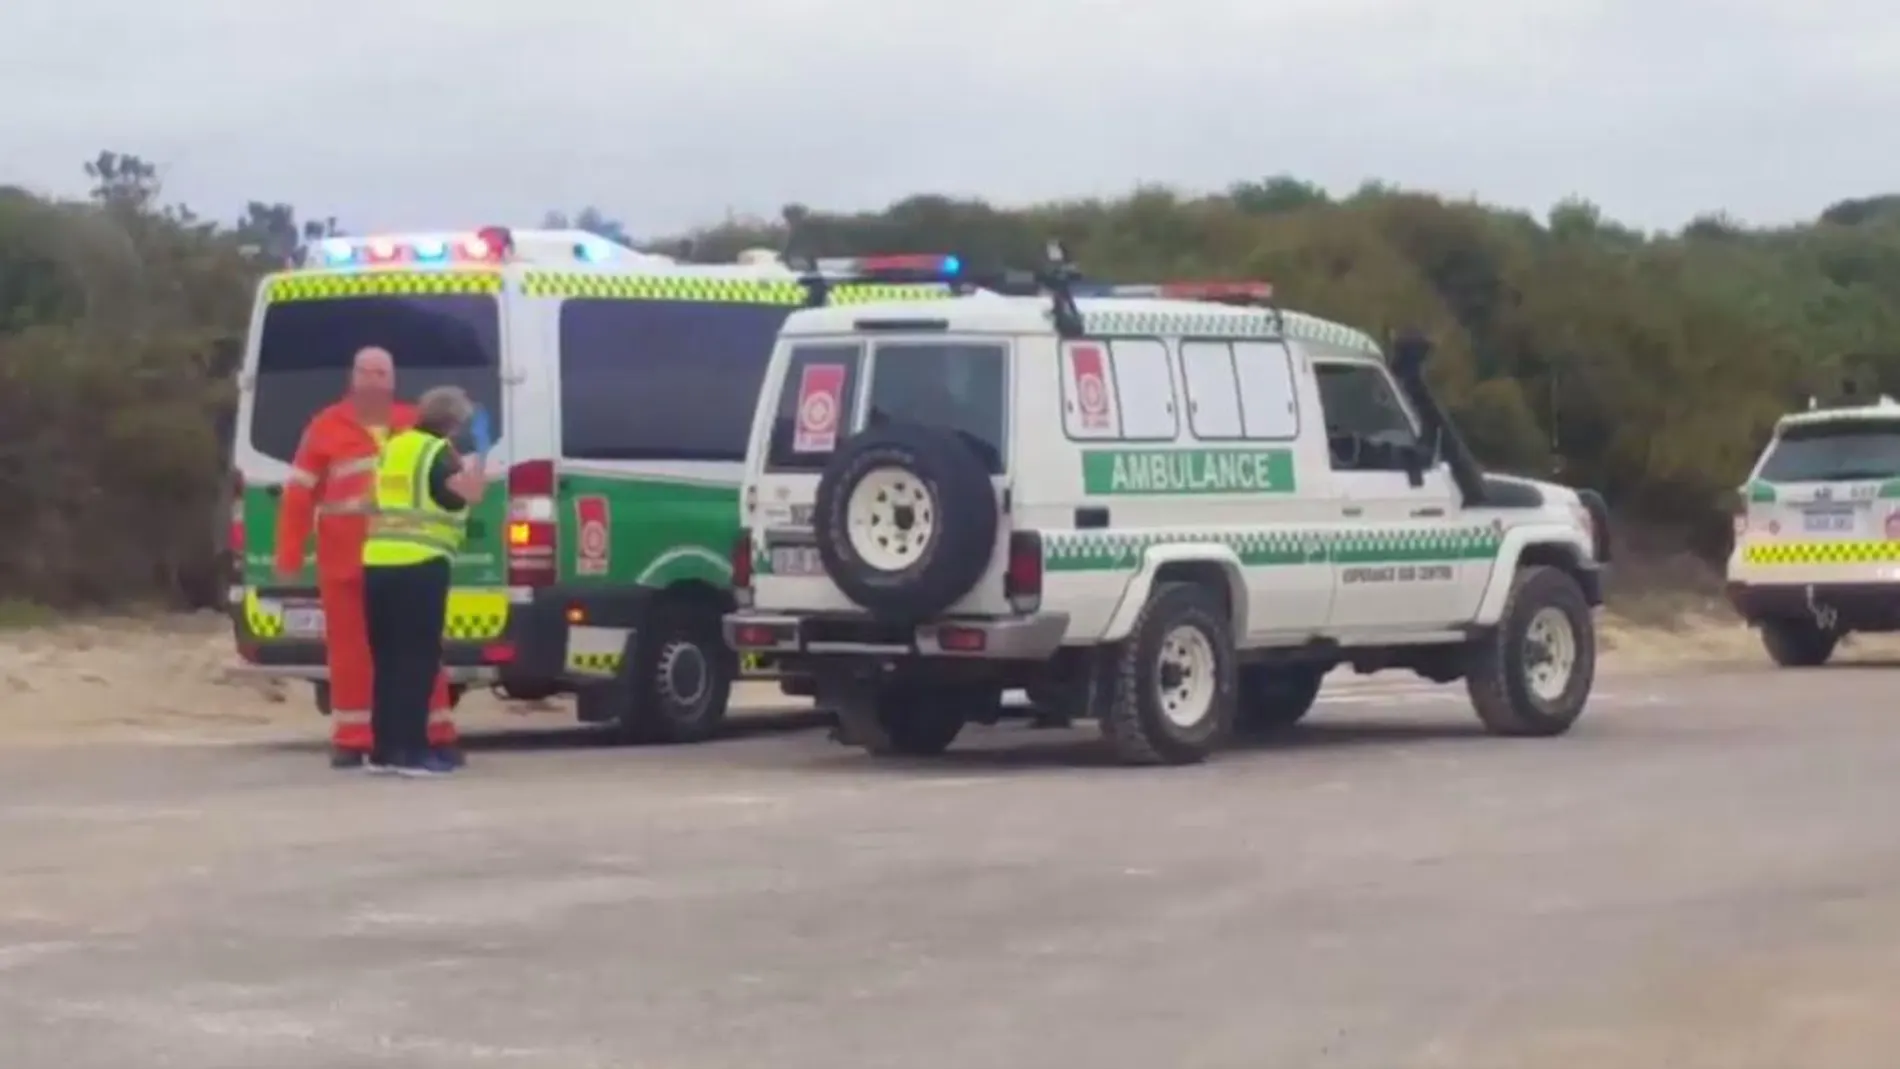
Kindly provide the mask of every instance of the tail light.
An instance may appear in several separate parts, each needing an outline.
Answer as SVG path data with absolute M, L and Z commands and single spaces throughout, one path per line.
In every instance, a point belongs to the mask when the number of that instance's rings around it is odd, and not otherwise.
M 1043 589 L 1043 546 L 1038 532 L 1018 532 L 1011 533 L 1005 581 L 1005 593 L 1013 611 L 1019 613 L 1032 613 L 1040 607 Z
M 234 582 L 241 578 L 247 547 L 245 515 L 245 480 L 241 472 L 235 470 L 231 473 L 233 486 L 228 519 L 227 540 L 230 567 Z
M 731 549 L 732 590 L 736 604 L 742 608 L 752 606 L 752 575 L 753 553 L 750 531 L 741 530 L 735 539 Z
M 507 584 L 512 587 L 538 587 L 552 584 L 556 577 L 559 540 L 557 504 L 555 494 L 555 469 L 552 461 L 533 461 L 514 465 L 508 472 L 507 545 Z
M 1734 537 L 1739 540 L 1746 536 L 1749 525 L 1749 510 L 1750 506 L 1749 495 L 1744 491 L 1733 492 L 1729 495 Z

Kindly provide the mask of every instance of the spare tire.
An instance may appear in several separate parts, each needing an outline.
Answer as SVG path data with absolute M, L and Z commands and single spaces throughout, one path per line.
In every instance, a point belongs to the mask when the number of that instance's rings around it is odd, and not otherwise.
M 908 622 L 930 619 L 967 594 L 986 571 L 994 550 L 999 518 L 995 491 L 982 459 L 953 430 L 914 424 L 892 424 L 854 436 L 841 445 L 827 465 L 818 484 L 812 519 L 818 552 L 828 576 L 849 599 L 880 618 Z

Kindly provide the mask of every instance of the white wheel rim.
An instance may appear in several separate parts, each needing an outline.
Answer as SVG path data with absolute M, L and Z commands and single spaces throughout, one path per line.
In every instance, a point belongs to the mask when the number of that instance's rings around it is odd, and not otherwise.
M 1562 697 L 1570 684 L 1575 668 L 1578 644 L 1575 630 L 1568 616 L 1555 607 L 1541 609 L 1533 617 L 1526 631 L 1526 680 L 1530 690 L 1539 700 L 1554 701 Z
M 846 519 L 849 542 L 857 556 L 872 569 L 888 572 L 902 571 L 918 562 L 935 534 L 936 518 L 934 495 L 917 475 L 901 468 L 890 467 L 873 470 L 858 481 L 847 502 Z
M 1156 688 L 1159 707 L 1170 723 L 1183 728 L 1193 728 L 1204 722 L 1213 709 L 1215 696 L 1215 655 L 1211 641 L 1200 628 L 1184 625 L 1169 631 L 1161 644 L 1156 675 Z

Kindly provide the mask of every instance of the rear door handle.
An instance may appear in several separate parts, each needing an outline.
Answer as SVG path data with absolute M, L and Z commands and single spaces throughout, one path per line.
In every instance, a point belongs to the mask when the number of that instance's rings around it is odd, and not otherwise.
M 1348 506 L 1343 509 L 1343 515 L 1349 517 L 1357 517 L 1363 515 L 1363 508 L 1358 506 Z
M 1441 517 L 1445 515 L 1445 510 L 1441 507 L 1428 507 L 1413 510 L 1410 514 L 1414 517 Z

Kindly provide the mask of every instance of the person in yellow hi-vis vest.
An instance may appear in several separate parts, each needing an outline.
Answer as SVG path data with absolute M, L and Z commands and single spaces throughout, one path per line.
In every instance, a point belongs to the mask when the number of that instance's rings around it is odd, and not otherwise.
M 374 489 L 374 503 L 363 548 L 365 614 L 372 665 L 372 752 L 366 766 L 373 773 L 425 776 L 451 772 L 456 765 L 451 757 L 431 750 L 427 734 L 431 693 L 442 658 L 446 606 L 451 584 L 451 562 L 462 541 L 468 510 L 484 496 L 486 481 L 483 456 L 457 457 L 449 443 L 470 421 L 474 405 L 460 388 L 444 387 L 428 391 L 418 401 L 415 427 L 391 435 L 380 451 Z

